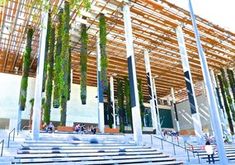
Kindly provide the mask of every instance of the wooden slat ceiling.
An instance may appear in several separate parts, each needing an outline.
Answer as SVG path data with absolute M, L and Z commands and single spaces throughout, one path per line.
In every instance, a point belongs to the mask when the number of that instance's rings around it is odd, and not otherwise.
M 131 8 L 132 24 L 134 40 L 134 47 L 137 71 L 137 77 L 142 80 L 143 84 L 144 95 L 147 100 L 148 96 L 146 81 L 145 71 L 143 50 L 146 49 L 150 50 L 151 66 L 153 76 L 157 76 L 156 83 L 157 93 L 158 97 L 163 97 L 170 94 L 170 88 L 174 87 L 176 91 L 185 88 L 183 73 L 175 30 L 178 25 L 183 24 L 183 27 L 193 80 L 195 82 L 202 81 L 202 76 L 200 64 L 190 18 L 189 12 L 170 3 L 166 0 L 159 2 L 151 0 L 132 0 L 129 4 Z M 70 32 L 71 36 L 73 77 L 73 82 L 79 84 L 80 78 L 79 56 L 80 44 L 80 24 L 83 23 L 87 24 L 89 36 L 88 79 L 88 85 L 96 86 L 96 38 L 98 30 L 99 13 L 104 13 L 107 21 L 108 41 L 107 46 L 108 62 L 109 60 L 108 72 L 109 76 L 117 73 L 116 77 L 123 78 L 127 76 L 127 66 L 122 8 L 124 4 L 123 0 L 93 0 L 90 11 L 86 12 L 82 8 L 80 16 L 74 9 L 71 13 L 71 28 Z M 0 28 L 1 33 L 0 38 L 0 72 L 20 74 L 22 69 L 22 56 L 25 45 L 26 32 L 27 26 L 32 26 L 35 30 L 33 42 L 33 49 L 31 57 L 31 75 L 35 77 L 35 73 L 37 62 L 37 52 L 39 40 L 40 17 L 41 11 L 36 5 L 32 9 L 33 0 L 6 0 L 4 4 L 0 7 Z M 218 71 L 220 68 L 233 65 L 235 54 L 235 34 L 209 22 L 209 21 L 197 16 L 197 21 L 202 43 L 208 62 L 209 67 Z M 61 6 L 64 0 L 51 0 L 52 10 L 57 6 Z M 182 96 L 187 97 L 184 91 Z M 53 14 L 53 20 L 56 20 Z M 84 20 L 82 16 L 87 17 Z

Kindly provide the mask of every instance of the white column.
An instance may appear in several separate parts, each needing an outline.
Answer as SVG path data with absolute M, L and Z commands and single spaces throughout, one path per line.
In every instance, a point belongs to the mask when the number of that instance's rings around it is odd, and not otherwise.
M 193 83 L 190 69 L 189 64 L 188 57 L 187 53 L 184 39 L 184 35 L 181 27 L 179 25 L 176 29 L 176 32 L 179 46 L 181 59 L 184 73 L 186 85 L 189 101 L 192 117 L 195 133 L 197 137 L 201 138 L 203 134 L 202 129 L 201 121 L 200 118 L 199 113 L 196 96 L 195 94 L 194 87 Z
M 103 94 L 103 90 L 101 82 L 101 56 L 100 47 L 99 43 L 100 45 L 100 39 L 98 34 L 97 36 L 97 40 L 96 44 L 97 52 L 97 84 L 98 94 L 97 92 L 98 96 L 98 123 L 99 131 L 102 133 L 104 133 L 104 111 Z
M 116 116 L 115 110 L 115 106 L 114 91 L 114 85 L 113 76 L 110 76 L 110 95 L 111 99 L 109 100 L 111 100 L 111 104 L 113 112 L 112 117 L 113 115 L 113 128 L 116 128 L 116 119 L 115 114 Z
M 34 140 L 39 140 L 40 127 L 41 119 L 41 109 L 42 91 L 43 73 L 44 67 L 45 49 L 46 41 L 47 29 L 48 15 L 48 11 L 43 11 L 41 17 L 41 29 L 39 45 L 38 59 L 38 63 L 36 75 L 35 91 L 34 98 L 33 114 L 32 127 L 32 136 Z M 49 3 L 44 0 L 43 4 L 44 3 Z
M 180 130 L 179 122 L 177 109 L 176 104 L 175 96 L 174 92 L 174 88 L 172 87 L 171 89 L 172 103 L 175 115 L 175 119 L 176 123 L 177 132 L 181 131 Z
M 157 119 L 156 110 L 154 102 L 154 94 L 152 78 L 151 71 L 149 56 L 149 54 L 148 50 L 145 49 L 144 52 L 144 56 L 146 72 L 147 83 L 148 87 L 150 103 L 151 111 L 152 123 L 153 129 L 157 130 L 156 131 L 156 134 L 159 134 L 160 133 L 158 129 L 157 123 Z
M 211 117 L 212 125 L 215 132 L 214 133 L 216 139 L 218 152 L 220 161 L 220 164 L 227 165 L 228 163 L 228 159 L 225 151 L 223 137 L 221 123 L 218 112 L 218 107 L 217 107 L 215 95 L 213 93 L 213 89 L 210 76 L 208 67 L 206 57 L 203 50 L 200 40 L 200 35 L 198 31 L 194 13 L 193 10 L 191 2 L 191 0 L 189 0 L 189 6 L 191 18 L 194 30 L 197 46 L 198 52 L 200 59 L 202 70 L 204 80 L 207 93 L 208 102 L 210 107 L 209 106 Z
M 161 129 L 160 116 L 158 103 L 157 99 L 157 95 L 155 82 L 155 78 L 152 79 L 153 85 L 153 89 L 154 99 L 155 111 L 157 114 L 157 125 L 159 132 L 160 135 L 161 133 Z
M 131 101 L 132 115 L 133 128 L 134 136 L 134 140 L 135 140 L 137 144 L 141 145 L 142 143 L 142 130 L 140 112 L 140 108 L 138 90 L 137 83 L 136 68 L 135 63 L 134 48 L 133 41 L 132 30 L 131 19 L 130 8 L 128 4 L 124 4 L 123 10 L 124 22 L 125 35 L 126 43 L 126 48 L 128 64 L 128 72 L 130 84 Z

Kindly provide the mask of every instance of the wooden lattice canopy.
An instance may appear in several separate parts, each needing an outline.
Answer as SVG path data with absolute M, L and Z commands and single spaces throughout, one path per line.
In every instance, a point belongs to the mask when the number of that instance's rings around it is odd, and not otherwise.
M 167 0 L 162 0 L 158 2 L 151 0 L 133 0 L 128 4 L 131 6 L 132 26 L 133 30 L 135 54 L 137 70 L 137 77 L 143 81 L 143 87 L 145 98 L 148 96 L 146 81 L 143 49 L 150 49 L 152 75 L 157 76 L 156 81 L 157 93 L 158 97 L 163 97 L 170 94 L 170 88 L 173 87 L 177 90 L 184 88 L 185 84 L 175 29 L 180 24 L 184 24 L 183 28 L 185 35 L 191 70 L 194 82 L 202 80 L 202 74 L 191 22 L 189 12 L 168 2 Z M 77 14 L 76 10 L 72 10 L 71 15 L 71 28 L 70 32 L 71 36 L 72 54 L 73 82 L 79 84 L 80 70 L 79 62 L 80 36 L 80 23 L 85 23 L 89 28 L 89 46 L 88 69 L 88 85 L 92 86 L 96 86 L 96 37 L 98 30 L 99 13 L 104 13 L 106 17 L 108 33 L 107 37 L 108 39 L 107 49 L 108 59 L 108 75 L 115 74 L 121 78 L 127 76 L 127 66 L 122 8 L 124 4 L 124 0 L 93 0 L 90 11 L 81 10 L 81 15 Z M 22 54 L 25 46 L 26 30 L 28 26 L 34 27 L 35 31 L 33 42 L 33 49 L 31 59 L 31 67 L 30 72 L 31 76 L 35 76 L 35 72 L 37 65 L 37 54 L 39 39 L 40 17 L 41 10 L 37 6 L 32 8 L 32 4 L 33 0 L 5 0 L 0 9 L 0 28 L 1 33 L 0 38 L 0 72 L 17 74 L 21 74 L 22 66 Z M 221 67 L 232 66 L 235 56 L 235 34 L 209 22 L 201 17 L 197 17 L 198 26 L 201 36 L 201 41 L 207 57 L 209 67 L 218 71 Z M 52 9 L 56 6 L 62 6 L 64 0 L 50 0 L 52 5 Z M 57 17 L 53 16 L 55 24 Z M 87 17 L 84 20 L 82 16 Z

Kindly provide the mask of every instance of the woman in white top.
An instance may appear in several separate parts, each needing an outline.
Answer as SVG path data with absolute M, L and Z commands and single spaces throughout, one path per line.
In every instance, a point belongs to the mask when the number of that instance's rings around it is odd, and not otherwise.
M 213 164 L 215 163 L 214 158 L 214 150 L 212 145 L 211 145 L 209 140 L 207 140 L 205 147 L 206 152 L 208 155 L 208 157 L 209 165 L 211 161 L 210 158 L 211 156 Z

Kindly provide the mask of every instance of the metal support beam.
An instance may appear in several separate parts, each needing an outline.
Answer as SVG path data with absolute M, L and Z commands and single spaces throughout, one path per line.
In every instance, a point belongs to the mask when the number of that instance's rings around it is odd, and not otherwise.
M 112 114 L 113 118 L 113 128 L 116 128 L 116 119 L 115 106 L 114 91 L 114 83 L 113 76 L 110 76 L 110 89 L 111 103 L 112 108 L 113 112 Z
M 39 140 L 40 127 L 41 117 L 41 110 L 42 92 L 43 73 L 44 67 L 45 49 L 46 41 L 47 29 L 48 15 L 48 11 L 43 10 L 41 17 L 41 29 L 39 45 L 38 58 L 38 62 L 36 76 L 35 90 L 34 99 L 33 113 L 32 130 L 32 135 L 34 140 Z M 44 0 L 44 3 L 49 3 L 45 1 L 47 0 Z
M 160 117 L 158 103 L 157 99 L 157 95 L 155 81 L 156 78 L 154 78 L 152 79 L 153 85 L 153 89 L 154 99 L 155 111 L 157 114 L 157 126 L 160 133 L 162 132 L 161 129 Z
M 154 92 L 152 78 L 150 62 L 149 58 L 149 54 L 148 50 L 145 49 L 144 52 L 144 56 L 146 72 L 147 83 L 148 87 L 150 103 L 151 110 L 152 124 L 153 129 L 157 130 L 156 131 L 156 134 L 160 134 L 160 130 L 158 130 L 157 121 L 158 123 L 156 112 L 157 114 L 154 101 Z
M 195 133 L 198 138 L 198 142 L 200 142 L 202 138 L 203 135 L 201 122 L 199 114 L 198 106 L 193 84 L 192 77 L 189 64 L 187 52 L 184 39 L 184 35 L 181 26 L 178 26 L 176 29 L 177 38 L 179 46 L 181 59 L 184 73 L 186 85 L 189 101 L 192 117 Z
M 97 51 L 97 80 L 98 96 L 98 123 L 99 131 L 102 133 L 104 133 L 104 111 L 103 94 L 103 89 L 101 81 L 101 60 L 100 43 L 100 39 L 98 34 L 97 37 L 96 47 Z
M 142 145 L 142 130 L 140 112 L 140 108 L 138 91 L 137 82 L 136 70 L 135 61 L 134 50 L 133 39 L 132 30 L 131 19 L 130 8 L 128 4 L 124 4 L 123 10 L 124 22 L 125 38 L 126 44 L 126 48 L 128 64 L 128 74 L 130 83 L 131 103 L 132 117 L 134 137 L 135 142 L 139 145 Z
M 212 124 L 213 129 L 216 140 L 219 157 L 220 160 L 220 164 L 227 165 L 228 163 L 228 159 L 225 151 L 223 137 L 221 123 L 218 112 L 218 107 L 216 103 L 216 99 L 214 94 L 208 67 L 206 57 L 203 50 L 200 40 L 200 35 L 198 31 L 195 17 L 192 6 L 191 1 L 192 0 L 189 0 L 189 6 L 191 18 L 194 30 L 195 36 L 198 52 L 200 59 L 202 70 L 204 80 L 207 93 L 207 95 Z

